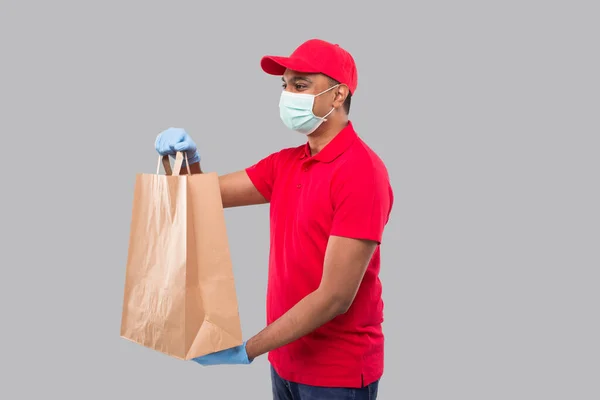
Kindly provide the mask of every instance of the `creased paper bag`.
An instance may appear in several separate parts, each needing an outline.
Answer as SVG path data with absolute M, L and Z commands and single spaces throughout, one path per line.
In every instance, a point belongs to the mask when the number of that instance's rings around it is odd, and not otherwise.
M 135 183 L 121 326 L 121 337 L 173 357 L 186 360 L 242 344 L 242 334 L 218 177 L 216 173 L 179 175 L 183 157 L 182 153 L 177 153 L 172 174 L 168 155 L 162 158 L 166 175 L 159 175 L 160 159 L 156 174 L 137 174 Z

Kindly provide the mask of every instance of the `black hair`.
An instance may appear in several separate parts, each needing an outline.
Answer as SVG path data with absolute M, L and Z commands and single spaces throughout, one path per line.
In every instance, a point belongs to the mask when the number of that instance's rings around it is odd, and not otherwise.
M 347 115 L 349 114 L 351 103 L 351 99 L 352 95 L 351 92 L 348 92 L 348 94 L 344 102 L 343 107 Z M 341 83 L 330 77 L 328 77 L 331 87 L 339 84 Z

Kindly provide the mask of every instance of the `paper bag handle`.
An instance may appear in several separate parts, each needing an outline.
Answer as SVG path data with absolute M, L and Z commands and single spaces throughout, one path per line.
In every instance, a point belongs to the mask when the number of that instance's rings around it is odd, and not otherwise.
M 181 168 L 183 161 L 184 156 L 186 163 L 186 168 L 189 176 L 191 174 L 188 161 L 187 154 L 183 152 L 177 152 L 172 170 L 170 163 L 170 159 L 169 155 L 159 156 L 156 175 L 158 175 L 160 171 L 160 165 L 162 160 L 163 167 L 166 175 L 179 176 Z

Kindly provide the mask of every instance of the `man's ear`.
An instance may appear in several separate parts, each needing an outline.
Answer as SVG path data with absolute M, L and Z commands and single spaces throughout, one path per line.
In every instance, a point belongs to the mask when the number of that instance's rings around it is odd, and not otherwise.
M 334 90 L 336 95 L 334 99 L 333 106 L 333 107 L 338 108 L 342 107 L 344 103 L 346 98 L 349 94 L 349 89 L 346 85 L 342 84 L 341 84 L 335 89 Z

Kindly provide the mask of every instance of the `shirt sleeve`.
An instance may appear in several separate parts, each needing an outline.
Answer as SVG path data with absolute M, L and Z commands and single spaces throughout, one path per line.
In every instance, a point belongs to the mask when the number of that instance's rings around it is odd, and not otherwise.
M 331 235 L 375 241 L 381 244 L 384 228 L 389 218 L 393 201 L 393 195 L 386 171 L 374 167 L 365 169 L 353 168 L 344 174 L 345 176 L 332 183 L 333 219 Z
M 256 188 L 268 201 L 270 201 L 275 180 L 275 173 L 277 169 L 275 165 L 277 161 L 278 153 L 272 153 L 251 166 L 246 168 L 245 171 Z

